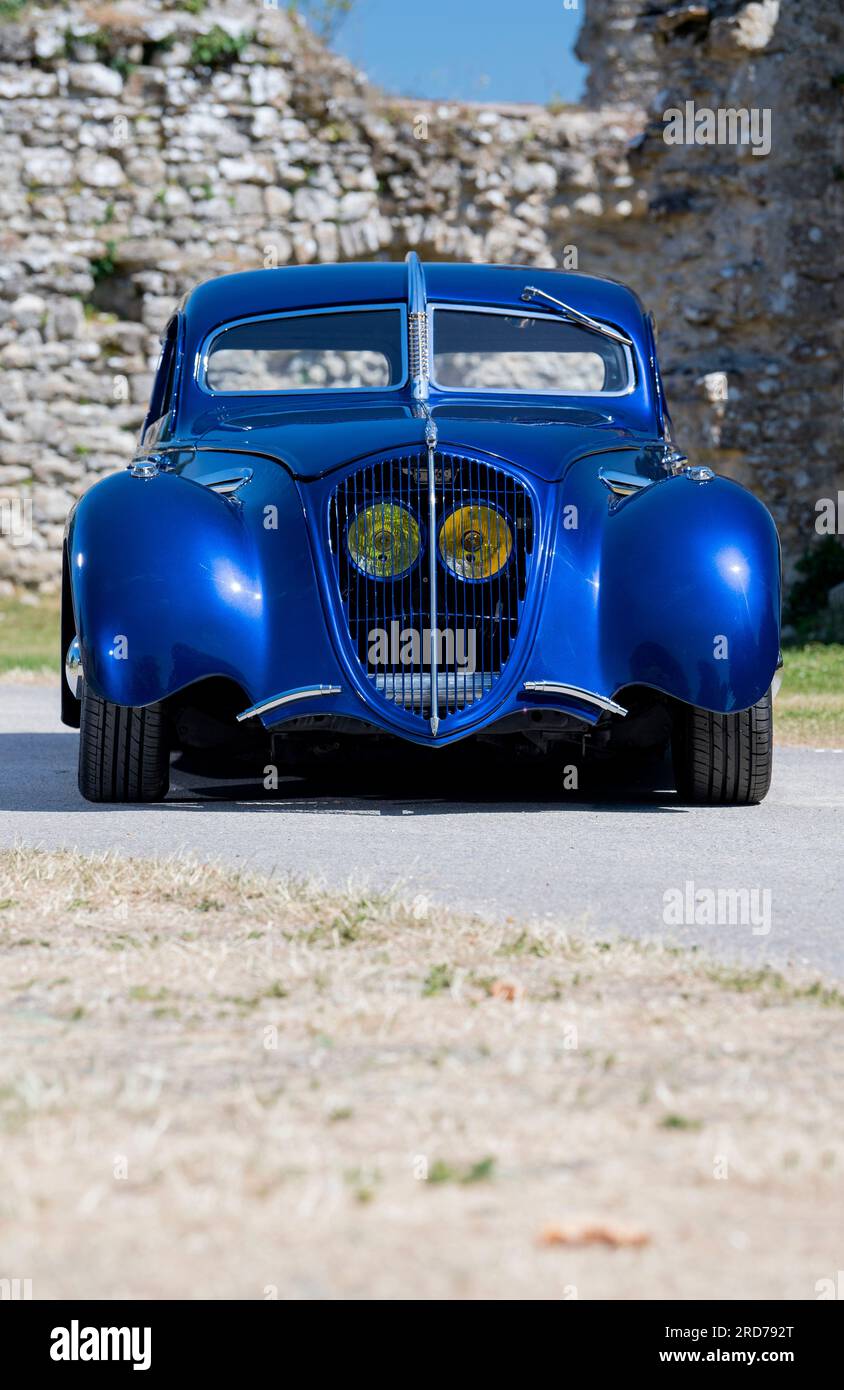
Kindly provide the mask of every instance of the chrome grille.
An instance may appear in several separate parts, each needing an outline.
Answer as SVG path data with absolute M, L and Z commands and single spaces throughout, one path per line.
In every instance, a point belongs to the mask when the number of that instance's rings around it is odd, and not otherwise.
M 332 492 L 329 508 L 329 543 L 339 598 L 354 652 L 374 691 L 383 699 L 421 720 L 447 720 L 491 692 L 511 653 L 517 635 L 529 579 L 534 537 L 533 507 L 526 487 L 508 471 L 467 455 L 437 450 L 434 455 L 435 522 L 431 528 L 428 456 L 426 450 L 380 459 L 344 478 Z M 438 546 L 443 523 L 452 513 L 463 507 L 487 506 L 506 520 L 513 542 L 507 563 L 489 579 L 463 579 L 446 566 Z M 367 509 L 385 503 L 408 509 L 419 527 L 420 547 L 414 563 L 395 577 L 378 577 L 357 567 L 349 552 L 349 528 L 354 526 L 353 536 L 366 535 Z M 430 578 L 431 546 L 436 553 L 436 624 L 431 623 Z M 432 647 L 436 658 L 436 678 L 432 680 Z

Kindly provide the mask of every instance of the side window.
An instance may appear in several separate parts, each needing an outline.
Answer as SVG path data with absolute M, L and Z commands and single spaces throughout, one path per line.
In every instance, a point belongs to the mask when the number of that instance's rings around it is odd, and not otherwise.
M 177 333 L 178 329 L 178 318 L 174 317 L 169 323 L 162 341 L 162 350 L 156 370 L 149 408 L 142 432 L 142 443 L 147 444 L 155 443 L 164 434 L 173 401 L 173 392 L 175 376 Z

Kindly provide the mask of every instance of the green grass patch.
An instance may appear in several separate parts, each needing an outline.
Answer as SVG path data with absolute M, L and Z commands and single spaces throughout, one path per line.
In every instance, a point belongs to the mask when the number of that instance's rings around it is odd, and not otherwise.
M 16 599 L 0 599 L 0 673 L 15 668 L 30 671 L 39 671 L 47 668 L 54 673 L 58 671 L 59 655 L 59 596 L 50 596 L 28 604 Z
M 435 1160 L 429 1169 L 427 1180 L 430 1184 L 456 1183 L 462 1185 L 469 1185 L 492 1180 L 495 1175 L 496 1159 L 491 1156 L 487 1156 L 467 1166 L 456 1165 L 441 1159 Z
M 422 992 L 424 997 L 432 997 L 447 992 L 451 987 L 454 977 L 453 969 L 447 963 L 440 963 L 431 967 L 424 982 Z
M 780 742 L 826 746 L 844 746 L 844 643 L 809 642 L 785 649 L 781 688 L 774 705 L 775 731 Z
M 707 970 L 708 977 L 721 988 L 741 994 L 760 994 L 793 1002 L 811 1000 L 826 1008 L 840 1009 L 844 1007 L 844 993 L 834 986 L 818 980 L 807 983 L 792 984 L 782 973 L 768 966 L 753 968 L 734 967 L 723 965 L 712 965 Z
M 830 694 L 844 695 L 844 644 L 828 644 L 812 642 L 786 650 L 782 689 L 783 693 L 803 695 Z

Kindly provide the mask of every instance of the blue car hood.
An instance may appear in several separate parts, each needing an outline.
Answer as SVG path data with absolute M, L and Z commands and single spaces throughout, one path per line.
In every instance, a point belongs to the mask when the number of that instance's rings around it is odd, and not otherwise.
M 279 460 L 299 479 L 317 478 L 374 452 L 423 448 L 425 423 L 408 404 L 379 404 L 337 408 L 279 409 L 219 405 L 192 421 L 191 433 L 200 447 L 259 454 Z M 573 460 L 589 453 L 642 444 L 654 437 L 637 431 L 611 411 L 574 407 L 459 401 L 431 402 L 431 414 L 437 425 L 441 450 L 475 449 L 510 462 L 546 481 L 558 481 Z

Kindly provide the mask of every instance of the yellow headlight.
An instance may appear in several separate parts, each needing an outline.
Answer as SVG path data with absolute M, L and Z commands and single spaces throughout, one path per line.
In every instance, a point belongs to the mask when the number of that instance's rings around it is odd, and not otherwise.
M 347 533 L 347 547 L 352 563 L 363 573 L 372 577 L 392 579 L 404 574 L 416 563 L 421 547 L 419 524 L 407 508 L 396 503 L 380 502 L 361 510 L 350 523 Z
M 443 562 L 451 573 L 462 579 L 474 581 L 492 578 L 502 570 L 509 560 L 513 547 L 512 532 L 506 519 L 496 510 L 488 506 L 475 504 L 457 508 L 446 517 L 439 534 L 439 551 Z

